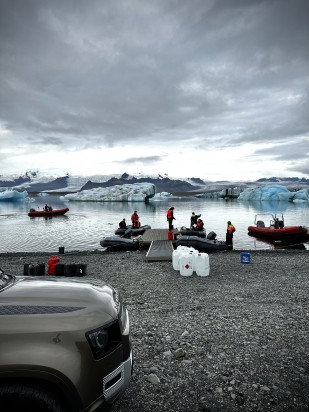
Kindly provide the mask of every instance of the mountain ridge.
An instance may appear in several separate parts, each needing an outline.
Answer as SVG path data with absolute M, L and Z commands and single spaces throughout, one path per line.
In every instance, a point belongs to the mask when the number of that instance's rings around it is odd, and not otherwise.
M 28 171 L 22 175 L 0 175 L 0 187 L 6 187 L 20 191 L 37 192 L 76 192 L 84 190 L 88 190 L 99 187 L 109 187 L 117 185 L 140 183 L 154 183 L 158 193 L 165 192 L 176 194 L 190 193 L 193 194 L 221 190 L 224 188 L 229 188 L 238 187 L 242 189 L 268 184 L 281 184 L 293 190 L 309 187 L 309 179 L 294 177 L 281 178 L 275 177 L 265 178 L 261 178 L 255 181 L 239 181 L 235 182 L 231 181 L 210 181 L 204 180 L 198 177 L 184 178 L 171 178 L 166 175 L 159 174 L 151 176 L 138 173 L 134 175 L 130 175 L 126 173 L 115 175 L 97 175 L 85 177 L 79 176 L 72 176 L 68 173 L 63 176 L 57 177 L 44 175 L 37 171 Z

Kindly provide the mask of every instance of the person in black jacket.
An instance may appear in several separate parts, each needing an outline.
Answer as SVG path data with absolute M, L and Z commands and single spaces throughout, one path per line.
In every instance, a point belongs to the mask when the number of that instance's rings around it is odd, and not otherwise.
M 124 229 L 128 228 L 127 227 L 125 218 L 123 218 L 123 220 L 119 222 L 119 228 Z
M 190 223 L 190 228 L 194 228 L 195 226 L 196 225 L 197 225 L 198 218 L 202 217 L 201 216 L 201 214 L 197 215 L 197 214 L 194 213 L 196 212 L 192 212 Z

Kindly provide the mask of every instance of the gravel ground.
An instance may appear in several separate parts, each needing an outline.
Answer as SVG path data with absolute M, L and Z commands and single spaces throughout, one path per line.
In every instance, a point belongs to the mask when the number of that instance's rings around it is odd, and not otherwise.
M 100 278 L 118 288 L 122 294 L 130 315 L 132 341 L 134 354 L 134 372 L 130 386 L 123 396 L 113 407 L 113 412 L 188 411 L 279 411 L 309 411 L 309 298 L 308 251 L 281 250 L 277 251 L 252 251 L 250 264 L 240 264 L 240 251 L 228 251 L 210 254 L 210 275 L 206 277 L 184 277 L 172 268 L 172 262 L 145 262 L 146 251 L 108 253 L 99 251 L 59 255 L 64 263 L 87 263 L 87 273 L 86 278 Z M 12 274 L 22 274 L 24 263 L 46 263 L 52 254 L 0 254 L 0 267 Z

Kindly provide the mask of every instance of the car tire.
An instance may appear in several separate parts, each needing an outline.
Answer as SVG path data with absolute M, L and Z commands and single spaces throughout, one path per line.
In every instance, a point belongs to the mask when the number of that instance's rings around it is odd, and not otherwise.
M 34 412 L 68 412 L 64 404 L 57 394 L 48 389 L 37 385 L 25 383 L 14 383 L 6 384 L 0 386 L 0 398 L 1 412 L 20 412 L 24 410 Z

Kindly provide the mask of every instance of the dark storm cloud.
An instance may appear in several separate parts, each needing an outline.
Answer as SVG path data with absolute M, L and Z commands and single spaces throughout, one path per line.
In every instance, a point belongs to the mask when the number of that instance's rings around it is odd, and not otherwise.
M 55 144 L 64 148 L 112 146 L 124 143 L 139 144 L 173 142 L 200 142 L 201 147 L 216 148 L 260 142 L 280 144 L 280 153 L 276 158 L 287 159 L 293 145 L 302 145 L 309 133 L 308 106 L 309 84 L 308 72 L 309 56 L 309 27 L 308 22 L 309 4 L 308 0 L 236 0 L 206 0 L 149 2 L 138 0 L 125 1 L 77 0 L 72 1 L 0 0 L 0 128 L 11 131 L 10 139 L 4 137 L 6 145 L 14 145 L 22 140 L 24 146 L 35 141 L 43 144 L 52 135 Z M 254 155 L 265 154 L 257 150 Z

